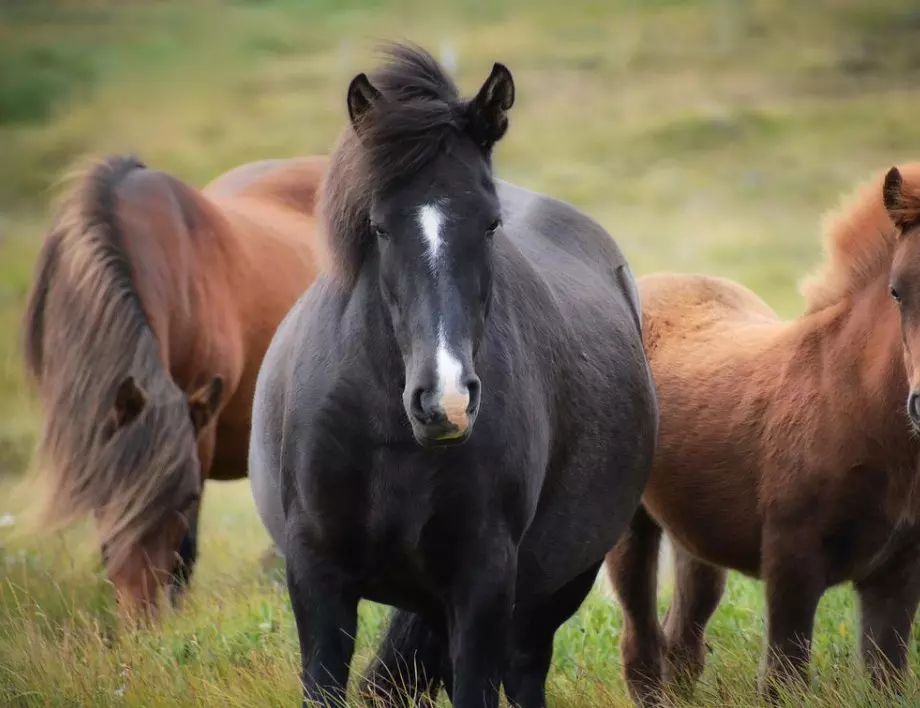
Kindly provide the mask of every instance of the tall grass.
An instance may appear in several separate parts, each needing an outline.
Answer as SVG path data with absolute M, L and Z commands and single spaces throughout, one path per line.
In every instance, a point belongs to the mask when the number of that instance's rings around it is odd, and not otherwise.
M 820 260 L 819 216 L 856 182 L 894 163 L 915 158 L 920 138 L 920 45 L 915 40 L 920 14 L 909 0 L 817 0 L 808 4 L 781 0 L 609 0 L 160 0 L 154 3 L 106 0 L 7 0 L 0 10 L 0 705 L 291 705 L 298 699 L 296 636 L 284 589 L 257 562 L 268 542 L 253 512 L 246 483 L 209 485 L 204 506 L 202 559 L 188 605 L 153 629 L 117 632 L 109 593 L 87 528 L 49 539 L 24 538 L 16 532 L 27 504 L 10 492 L 28 457 L 37 413 L 21 380 L 17 326 L 35 255 L 48 223 L 54 181 L 81 155 L 134 150 L 147 162 L 199 185 L 245 160 L 327 151 L 344 120 L 344 89 L 354 72 L 370 68 L 375 38 L 412 39 L 455 62 L 462 89 L 473 92 L 497 59 L 511 67 L 518 87 L 510 132 L 497 151 L 497 170 L 508 179 L 571 201 L 596 217 L 615 235 L 638 273 L 661 269 L 706 271 L 742 280 L 788 317 L 801 310 L 795 283 Z M 619 667 L 620 614 L 600 579 L 597 590 L 558 635 L 550 688 L 555 705 L 628 705 Z M 695 705 L 753 705 L 764 623 L 760 585 L 734 576 L 711 628 L 709 666 L 695 696 Z M 887 705 L 889 698 L 869 689 L 857 662 L 858 621 L 849 588 L 838 588 L 823 599 L 816 626 L 814 679 L 807 696 L 789 696 L 790 705 Z M 358 668 L 379 631 L 383 609 L 369 605 L 361 611 Z M 900 701 L 920 704 L 918 687 L 910 681 Z M 915 636 L 910 659 L 917 665 Z

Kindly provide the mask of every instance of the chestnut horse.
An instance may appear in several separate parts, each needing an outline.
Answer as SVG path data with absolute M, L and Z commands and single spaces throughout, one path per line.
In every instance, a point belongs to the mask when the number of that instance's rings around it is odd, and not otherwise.
M 91 514 L 98 525 L 108 575 L 125 606 L 155 612 L 159 591 L 167 584 L 174 601 L 188 582 L 196 558 L 198 514 L 204 479 L 234 480 L 247 475 L 250 412 L 257 372 L 277 324 L 318 273 L 314 205 L 327 163 L 324 157 L 261 161 L 234 168 L 200 191 L 129 156 L 111 156 L 81 174 L 56 215 L 54 226 L 42 247 L 24 317 L 24 358 L 28 375 L 35 383 L 45 414 L 36 455 L 45 498 L 43 518 L 54 528 Z
M 768 648 L 760 690 L 775 698 L 778 683 L 807 676 L 814 615 L 821 595 L 831 586 L 852 580 L 859 597 L 862 619 L 861 653 L 872 678 L 883 684 L 906 668 L 907 642 L 920 595 L 920 499 L 917 495 L 918 430 L 920 426 L 920 247 L 920 163 L 912 163 L 864 186 L 848 208 L 829 222 L 824 270 L 805 284 L 806 313 L 785 323 L 754 293 L 731 281 L 698 275 L 656 274 L 640 279 L 644 341 L 656 380 L 661 410 L 660 440 L 650 480 L 629 532 L 608 556 L 609 575 L 624 610 L 623 662 L 631 694 L 638 704 L 656 701 L 664 674 L 688 689 L 704 669 L 704 629 L 722 597 L 727 567 L 764 580 L 768 615 Z M 661 532 L 665 529 L 675 548 L 675 589 L 662 631 L 656 615 L 656 563 Z

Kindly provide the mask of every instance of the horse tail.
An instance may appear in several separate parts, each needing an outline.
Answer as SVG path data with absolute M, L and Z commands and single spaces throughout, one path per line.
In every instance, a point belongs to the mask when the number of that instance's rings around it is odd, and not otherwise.
M 43 372 L 45 315 L 50 287 L 60 266 L 62 243 L 96 232 L 107 240 L 117 237 L 118 230 L 114 190 L 126 175 L 137 169 L 145 169 L 146 165 L 133 155 L 110 155 L 64 177 L 65 189 L 63 198 L 56 211 L 51 229 L 41 248 L 35 268 L 35 273 L 27 299 L 22 322 L 22 345 L 23 361 L 27 378 L 34 384 L 40 384 Z
M 450 697 L 452 690 L 452 680 L 443 671 L 446 659 L 444 643 L 420 615 L 396 609 L 391 612 L 389 625 L 376 655 L 372 660 L 361 680 L 361 694 L 367 698 L 381 698 L 388 702 L 418 704 L 426 698 L 434 702 L 443 683 Z

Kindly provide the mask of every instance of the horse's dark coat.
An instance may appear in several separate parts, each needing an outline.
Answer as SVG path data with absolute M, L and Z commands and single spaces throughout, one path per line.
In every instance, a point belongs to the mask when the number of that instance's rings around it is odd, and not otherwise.
M 448 135 L 449 154 L 436 151 L 413 166 L 418 175 L 400 183 L 401 194 L 422 194 L 413 179 L 465 207 L 453 215 L 444 238 L 449 260 L 445 286 L 457 299 L 445 302 L 437 288 L 420 301 L 383 302 L 380 271 L 413 234 L 406 222 L 385 246 L 358 234 L 328 234 L 338 258 L 353 258 L 339 270 L 344 277 L 321 277 L 295 306 L 277 332 L 262 367 L 256 391 L 250 473 L 254 485 L 275 491 L 255 495 L 264 522 L 287 557 L 289 588 L 300 635 L 306 697 L 317 698 L 324 689 L 340 694 L 347 678 L 359 597 L 400 607 L 377 678 L 391 670 L 407 681 L 414 675 L 396 665 L 394 652 L 420 660 L 433 684 L 449 675 L 455 706 L 496 706 L 499 681 L 520 706 L 541 705 L 555 629 L 582 603 L 604 555 L 627 524 L 642 494 L 656 440 L 657 404 L 641 341 L 635 285 L 623 255 L 602 227 L 567 204 L 491 178 L 488 148 L 482 149 L 482 127 L 466 134 L 462 122 L 433 128 Z M 469 364 L 481 382 L 481 403 L 475 430 L 462 445 L 427 447 L 418 444 L 403 401 L 403 388 L 412 384 L 405 361 L 425 353 L 423 325 L 410 332 L 411 348 L 394 318 L 414 321 L 436 316 L 469 336 L 449 343 L 472 352 Z M 376 80 L 390 111 L 400 101 L 442 103 L 445 115 L 469 116 L 468 107 L 430 56 L 398 49 L 399 78 L 409 87 L 422 82 L 427 91 L 401 90 L 392 73 Z M 469 298 L 462 285 L 480 261 L 464 262 L 462 255 L 477 247 L 492 204 L 500 209 L 503 225 L 478 255 L 491 278 L 485 299 Z M 366 203 L 365 221 L 394 207 L 389 190 Z M 414 277 L 428 278 L 422 251 Z M 466 317 L 481 318 L 481 331 L 464 326 Z M 469 310 L 485 301 L 489 315 Z M 352 213 L 350 225 L 368 228 Z M 333 226 L 349 222 L 326 215 Z

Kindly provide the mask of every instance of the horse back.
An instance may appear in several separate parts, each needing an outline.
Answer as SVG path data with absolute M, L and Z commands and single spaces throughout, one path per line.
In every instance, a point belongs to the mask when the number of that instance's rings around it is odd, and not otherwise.
M 241 165 L 217 177 L 204 187 L 203 192 L 216 200 L 226 197 L 248 197 L 286 206 L 299 212 L 311 214 L 315 212 L 317 196 L 328 165 L 328 158 L 324 156 L 305 156 L 296 158 L 263 160 Z
M 695 342 L 709 347 L 715 343 L 734 340 L 734 345 L 725 352 L 732 356 L 738 353 L 738 346 L 766 344 L 781 323 L 775 312 L 755 293 L 739 284 L 724 278 L 693 274 L 657 273 L 638 278 L 638 285 L 642 306 L 642 317 L 645 348 L 650 359 L 657 356 L 660 348 L 679 343 L 681 347 L 693 347 Z M 737 343 L 738 336 L 743 336 L 744 342 Z

